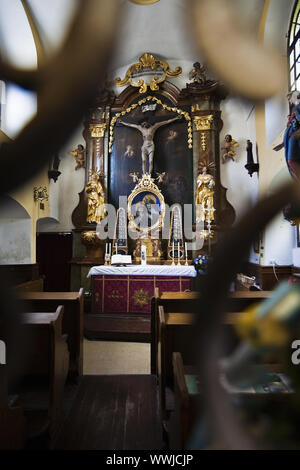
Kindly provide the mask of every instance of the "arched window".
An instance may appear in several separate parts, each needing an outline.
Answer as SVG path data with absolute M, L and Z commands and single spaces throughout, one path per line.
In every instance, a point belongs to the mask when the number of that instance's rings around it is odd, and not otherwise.
M 289 60 L 290 82 L 290 90 L 300 90 L 300 0 L 297 0 L 292 14 L 290 26 L 288 36 L 288 54 Z

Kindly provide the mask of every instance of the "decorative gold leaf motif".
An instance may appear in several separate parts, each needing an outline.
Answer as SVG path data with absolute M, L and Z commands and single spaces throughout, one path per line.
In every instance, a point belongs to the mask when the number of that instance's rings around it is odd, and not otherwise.
M 213 115 L 208 115 L 204 116 L 195 116 L 194 118 L 194 122 L 197 131 L 203 131 L 210 130 L 212 126 L 213 119 Z
M 91 137 L 94 138 L 104 137 L 105 132 L 106 128 L 106 123 L 101 123 L 103 124 L 91 124 L 90 127 Z

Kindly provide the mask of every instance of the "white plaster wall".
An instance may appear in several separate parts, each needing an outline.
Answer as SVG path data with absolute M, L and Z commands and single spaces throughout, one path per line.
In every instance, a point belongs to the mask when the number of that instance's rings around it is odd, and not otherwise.
M 256 140 L 255 121 L 255 112 L 252 104 L 237 98 L 228 97 L 221 105 L 222 114 L 221 117 L 224 123 L 220 136 L 220 148 L 224 143 L 225 134 L 231 134 L 233 138 L 239 143 L 239 147 L 233 149 L 236 151 L 235 162 L 228 161 L 224 164 L 220 163 L 221 171 L 221 182 L 224 187 L 228 189 L 227 194 L 227 198 L 234 208 L 236 212 L 236 220 L 239 220 L 240 216 L 251 206 L 256 202 L 258 190 L 258 178 L 255 172 L 251 178 L 244 167 L 247 161 L 246 143 L 247 139 L 251 140 L 253 147 L 253 153 L 254 161 L 257 162 Z M 220 150 L 221 156 L 224 150 Z
M 31 219 L 1 219 L 0 228 L 0 264 L 31 264 Z
M 43 43 L 48 53 L 54 53 L 63 41 L 67 32 L 75 10 L 78 4 L 78 0 L 29 0 L 29 4 L 33 11 L 38 22 L 43 38 Z
M 292 248 L 295 242 L 295 227 L 292 227 L 290 223 L 283 218 L 282 213 L 279 213 L 267 227 L 265 233 L 265 244 L 263 261 L 263 265 L 270 265 L 274 262 L 279 265 L 289 265 L 293 264 L 293 257 Z
M 61 232 L 66 231 L 68 232 L 74 228 L 71 218 L 73 210 L 76 208 L 79 202 L 79 193 L 84 189 L 85 174 L 85 170 L 82 168 L 75 171 L 75 160 L 73 156 L 68 154 L 69 151 L 75 149 L 78 144 L 86 145 L 82 135 L 83 127 L 80 127 L 61 151 L 59 157 L 61 160 L 59 170 L 61 173 L 56 183 L 51 181 L 49 190 L 50 194 L 50 216 L 53 217 L 53 220 L 46 219 L 45 221 L 40 220 L 38 226 L 38 230 L 42 232 L 53 231 L 57 231 Z

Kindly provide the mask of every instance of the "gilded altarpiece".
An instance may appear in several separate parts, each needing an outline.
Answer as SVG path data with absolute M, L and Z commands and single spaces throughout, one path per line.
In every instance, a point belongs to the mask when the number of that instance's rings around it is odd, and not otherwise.
M 168 205 L 176 203 L 195 205 L 196 181 L 203 166 L 208 166 L 215 182 L 214 203 L 215 215 L 212 227 L 215 235 L 212 244 L 216 241 L 220 233 L 233 223 L 235 216 L 233 208 L 226 199 L 226 188 L 222 187 L 220 179 L 220 140 L 219 136 L 222 126 L 220 103 L 226 96 L 224 89 L 218 83 L 208 80 L 202 83 L 191 83 L 181 90 L 168 81 L 163 82 L 157 91 L 148 90 L 142 94 L 136 87 L 128 86 L 117 98 L 109 89 L 101 90 L 95 108 L 91 109 L 86 117 L 83 135 L 86 142 L 86 182 L 88 182 L 90 170 L 99 170 L 107 201 L 118 208 L 120 195 L 129 196 L 136 183 L 135 178 L 141 177 L 142 171 L 141 149 L 143 142 L 142 134 L 136 129 L 123 125 L 120 121 L 140 125 L 146 121 L 151 125 L 177 117 L 173 122 L 157 129 L 154 135 L 154 153 L 152 178 L 157 178 L 164 173 L 164 178 L 156 181 Z M 79 237 L 84 231 L 95 230 L 96 224 L 86 223 L 87 199 L 84 189 L 80 195 L 80 201 L 72 216 L 75 229 L 74 262 L 88 266 L 103 263 L 103 251 L 104 241 L 95 259 L 87 258 Z M 85 281 L 85 272 L 81 277 L 81 281 L 74 281 L 72 286 L 74 290 Z M 167 259 L 167 246 L 162 258 Z M 194 206 L 194 221 L 196 212 Z

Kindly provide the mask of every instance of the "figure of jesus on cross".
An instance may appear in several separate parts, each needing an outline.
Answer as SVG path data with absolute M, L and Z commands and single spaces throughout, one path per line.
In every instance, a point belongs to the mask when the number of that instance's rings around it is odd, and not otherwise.
M 146 170 L 146 164 L 147 156 L 149 159 L 149 169 L 148 173 L 151 175 L 153 168 L 154 144 L 154 135 L 157 129 L 162 126 L 166 125 L 182 118 L 182 116 L 177 116 L 177 117 L 150 125 L 150 123 L 146 121 L 142 122 L 141 125 L 138 125 L 120 120 L 119 121 L 122 125 L 134 128 L 140 131 L 142 135 L 143 139 L 143 144 L 141 148 L 142 160 L 142 168 L 143 174 L 147 173 Z

